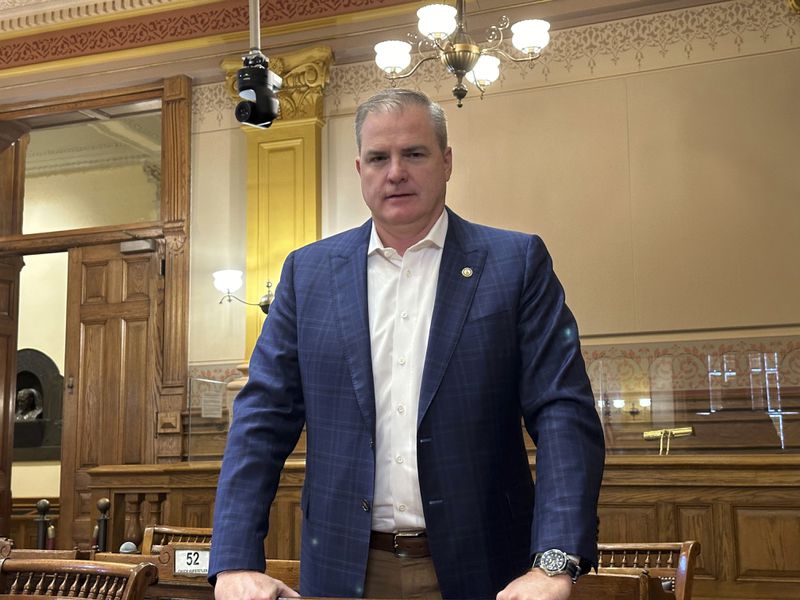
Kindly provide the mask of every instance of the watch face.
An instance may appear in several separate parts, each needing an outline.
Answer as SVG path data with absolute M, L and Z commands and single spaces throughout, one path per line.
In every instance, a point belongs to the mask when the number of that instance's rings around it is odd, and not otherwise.
M 563 551 L 552 549 L 544 552 L 541 556 L 540 561 L 540 565 L 545 571 L 552 572 L 564 572 L 567 564 L 567 556 Z

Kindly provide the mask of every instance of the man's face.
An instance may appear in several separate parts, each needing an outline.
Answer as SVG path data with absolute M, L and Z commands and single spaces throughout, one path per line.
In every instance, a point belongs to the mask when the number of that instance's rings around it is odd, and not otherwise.
M 446 184 L 450 177 L 452 168 L 452 155 L 450 146 L 443 153 L 439 146 L 429 114 L 423 107 L 411 105 L 395 111 L 372 113 L 367 116 L 362 126 L 360 155 L 356 160 L 356 167 L 360 176 L 363 197 L 372 214 L 377 232 L 405 238 L 421 233 L 419 240 L 426 235 L 441 213 L 445 202 Z

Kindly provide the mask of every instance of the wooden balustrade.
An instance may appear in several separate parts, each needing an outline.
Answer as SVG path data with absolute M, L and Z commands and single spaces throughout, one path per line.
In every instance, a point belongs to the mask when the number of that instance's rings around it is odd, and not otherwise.
M 695 539 L 703 548 L 696 565 L 693 597 L 731 600 L 760 597 L 795 598 L 800 585 L 800 529 L 796 526 L 800 519 L 800 455 L 671 456 L 608 456 L 599 509 L 601 542 L 638 543 Z M 138 518 L 140 527 L 162 523 L 191 527 L 211 527 L 219 462 L 101 467 L 90 469 L 92 496 L 112 498 L 111 548 L 120 546 L 127 519 Z M 265 543 L 269 558 L 299 559 L 301 518 L 299 504 L 305 465 L 302 459 L 289 459 L 283 472 L 277 496 L 270 514 L 270 533 Z M 147 497 L 158 498 L 162 508 L 160 521 L 149 520 L 150 509 L 141 508 Z M 130 507 L 130 514 L 125 514 L 128 496 L 140 499 L 140 507 Z

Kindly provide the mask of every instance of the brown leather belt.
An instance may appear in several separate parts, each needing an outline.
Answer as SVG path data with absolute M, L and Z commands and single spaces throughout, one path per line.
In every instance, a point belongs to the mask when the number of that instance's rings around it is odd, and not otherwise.
M 403 531 L 395 533 L 388 533 L 372 531 L 370 539 L 370 548 L 394 553 L 397 557 L 404 558 L 423 558 L 431 556 L 426 535 L 425 530 L 415 530 L 413 531 Z

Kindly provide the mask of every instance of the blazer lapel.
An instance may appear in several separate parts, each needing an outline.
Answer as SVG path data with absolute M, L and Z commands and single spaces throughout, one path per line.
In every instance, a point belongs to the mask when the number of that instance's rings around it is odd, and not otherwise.
M 432 318 L 421 386 L 417 423 L 420 424 L 437 391 L 460 336 L 484 266 L 487 252 L 482 248 L 469 249 L 465 227 L 466 223 L 449 210 L 449 219 L 448 230 L 440 266 L 434 310 Z
M 357 401 L 368 429 L 375 435 L 375 405 L 367 301 L 367 279 L 366 270 L 368 241 L 372 223 L 368 222 L 355 233 L 358 238 L 355 243 L 346 245 L 341 252 L 331 256 L 331 267 L 337 316 L 343 341 L 343 352 L 350 370 Z

